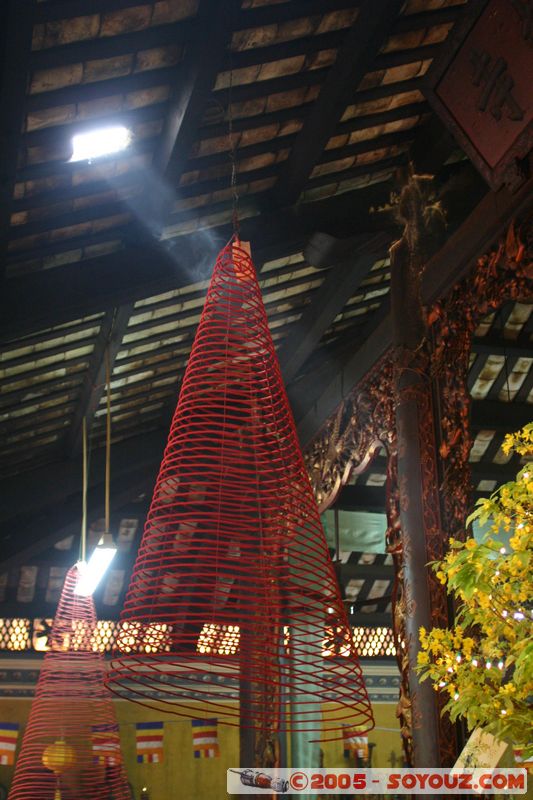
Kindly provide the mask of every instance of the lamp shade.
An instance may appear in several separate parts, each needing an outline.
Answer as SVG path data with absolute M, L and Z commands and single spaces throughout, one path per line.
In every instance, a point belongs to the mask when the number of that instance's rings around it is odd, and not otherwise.
M 92 598 L 74 593 L 80 576 L 76 565 L 67 574 L 48 643 L 49 648 L 44 657 L 28 722 L 25 730 L 9 796 L 10 800 L 76 800 L 81 797 L 91 800 L 106 800 L 110 797 L 126 800 L 130 795 L 122 764 L 119 735 L 114 712 L 112 698 L 104 684 L 105 665 L 95 638 L 97 622 Z
M 253 263 L 245 246 L 233 239 L 218 256 L 185 375 L 121 619 L 121 632 L 109 675 L 109 687 L 121 696 L 186 717 L 216 717 L 219 723 L 258 729 L 306 731 L 321 740 L 342 738 L 343 723 L 365 731 L 372 727 L 372 714 L 316 504 L 303 461 Z

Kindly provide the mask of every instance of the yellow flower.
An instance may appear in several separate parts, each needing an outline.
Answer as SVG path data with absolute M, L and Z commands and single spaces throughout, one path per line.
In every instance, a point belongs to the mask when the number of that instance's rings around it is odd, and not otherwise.
M 465 543 L 465 547 L 469 550 L 472 550 L 476 548 L 477 544 L 475 540 L 476 539 L 470 538 L 472 539 L 468 539 Z
M 420 651 L 422 652 L 419 652 L 417 657 L 417 661 L 419 665 L 426 665 L 430 663 L 430 661 L 428 653 L 426 652 Z

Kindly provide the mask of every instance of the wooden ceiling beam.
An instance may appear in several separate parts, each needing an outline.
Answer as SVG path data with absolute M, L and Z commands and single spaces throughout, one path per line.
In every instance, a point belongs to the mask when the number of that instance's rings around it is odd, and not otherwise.
M 495 463 L 486 459 L 484 454 L 481 461 L 470 463 L 471 474 L 473 483 L 477 484 L 482 481 L 494 481 L 499 485 L 514 480 L 519 469 L 515 463 L 511 462 L 504 464 Z
M 429 29 L 435 26 L 455 22 L 460 14 L 462 9 L 460 5 L 453 5 L 400 16 L 395 22 L 392 29 L 392 33 L 404 33 L 424 29 Z
M 313 107 L 313 102 L 307 102 L 300 105 L 269 112 L 233 119 L 233 129 L 236 133 L 274 124 L 279 124 L 288 121 L 304 119 Z M 385 84 L 361 92 L 353 93 L 352 102 L 361 103 L 397 94 L 423 90 L 422 78 L 415 78 L 395 83 Z M 212 123 L 204 123 L 199 130 L 199 139 L 203 140 L 214 137 L 226 136 L 228 131 L 228 125 L 227 121 Z M 353 125 L 350 130 L 357 130 L 357 119 L 361 119 L 361 127 L 367 127 L 371 124 L 369 120 L 374 115 L 361 115 L 343 123 L 339 123 L 341 132 L 345 132 L 343 126 L 349 124 Z M 374 124 L 381 124 L 379 120 Z M 384 122 L 390 121 L 386 118 Z M 392 113 L 392 111 L 382 113 Z
M 87 251 L 103 243 L 118 241 L 125 246 L 133 241 L 135 230 L 135 225 L 133 221 L 128 221 L 127 223 L 90 234 L 86 233 L 39 246 L 20 247 L 9 252 L 8 265 L 13 266 L 13 272 L 17 272 L 16 265 L 34 261 L 42 261 L 46 265 L 48 258 L 54 258 L 60 254 L 72 251 L 72 263 L 79 261 L 83 257 L 87 259 L 92 258 Z M 33 264 L 28 271 L 32 272 Z
M 102 322 L 94 347 L 78 404 L 72 417 L 72 421 L 66 439 L 66 451 L 71 458 L 81 451 L 83 420 L 86 419 L 87 436 L 89 437 L 94 420 L 94 416 L 106 388 L 106 362 L 108 362 L 111 376 L 115 362 L 134 307 L 133 304 L 126 304 L 107 312 Z
M 101 99 L 115 95 L 165 85 L 172 86 L 175 82 L 176 67 L 165 67 L 118 78 L 111 78 L 93 83 L 75 85 L 29 95 L 26 101 L 28 110 L 35 112 L 58 106 Z M 282 92 L 286 92 L 323 83 L 329 73 L 329 68 L 322 68 L 248 84 L 242 84 L 232 87 L 232 102 L 243 102 L 264 97 Z M 351 102 L 362 102 L 369 99 L 383 97 L 423 86 L 421 77 L 395 83 L 384 84 L 357 93 L 351 84 L 347 93 L 347 105 Z M 430 58 L 435 56 L 437 45 L 428 45 L 426 49 L 415 48 L 390 54 L 386 53 L 376 59 L 371 69 L 380 70 L 420 60 L 421 57 Z M 214 94 L 215 99 L 224 106 L 229 102 L 229 89 L 219 89 Z M 311 114 L 316 106 L 316 102 L 308 105 Z
M 335 132 L 336 137 L 365 129 L 421 115 L 428 112 L 428 107 L 426 103 L 420 102 L 397 107 L 381 113 L 355 117 L 339 124 Z M 274 139 L 236 148 L 236 160 L 266 153 L 276 152 L 292 145 L 297 134 L 293 133 L 286 134 L 282 133 Z M 230 154 L 229 149 L 202 156 L 195 156 L 189 159 L 186 166 L 187 171 L 199 170 L 230 163 Z M 369 139 L 356 144 L 361 148 L 360 152 L 371 147 L 378 139 Z M 324 156 L 330 160 L 340 152 L 340 148 L 325 151 Z M 401 132 L 405 137 L 404 142 L 408 139 L 407 135 L 408 131 Z M 261 127 L 260 117 L 256 123 L 256 127 Z M 375 146 L 386 146 L 382 143 Z
M 311 35 L 280 43 L 241 50 L 233 49 L 226 54 L 221 65 L 224 70 L 233 70 L 275 62 L 304 55 L 311 58 L 323 50 L 335 49 L 341 44 L 346 31 L 342 29 L 314 35 Z
M 519 402 L 526 402 L 528 399 L 530 394 L 533 389 L 533 369 L 530 368 L 529 372 L 517 393 L 516 397 L 515 399 Z
M 2 311 L 0 323 L 0 335 L 2 339 L 12 339 L 24 334 L 111 308 L 188 282 L 188 276 L 161 247 L 139 245 L 135 248 L 121 250 L 110 255 L 74 263 L 67 266 L 10 279 L 0 303 Z
M 81 495 L 71 497 L 59 506 L 51 507 L 23 525 L 10 526 L 0 530 L 0 573 L 26 564 L 36 555 L 53 546 L 59 541 L 72 535 L 78 534 L 80 529 Z M 112 510 L 119 508 L 134 500 L 141 494 L 152 489 L 155 478 L 155 470 L 148 473 L 146 469 L 130 471 L 121 477 L 112 477 L 111 502 Z M 88 495 L 88 524 L 104 516 L 104 486 L 101 482 Z
M 77 503 L 81 495 L 81 459 L 75 454 L 61 461 L 31 470 L 19 475 L 4 479 L 0 485 L 3 502 L 0 508 L 0 536 L 6 533 L 18 517 L 35 517 L 52 507 L 58 507 L 73 495 Z M 112 484 L 121 477 L 125 479 L 133 471 L 142 470 L 155 481 L 157 468 L 161 460 L 168 433 L 168 431 L 157 431 L 122 441 L 112 446 Z M 92 452 L 88 479 L 90 489 L 96 489 L 103 481 L 105 461 L 105 453 L 103 448 Z M 28 486 L 33 487 L 30 493 Z
M 312 189 L 326 185 L 340 184 L 358 177 L 368 176 L 369 179 L 373 176 L 380 173 L 389 173 L 382 180 L 388 180 L 390 174 L 394 172 L 397 168 L 405 165 L 409 159 L 406 151 L 397 155 L 381 159 L 368 164 L 362 164 L 342 171 L 326 173 L 314 176 L 309 179 L 304 189 Z
M 340 11 L 358 6 L 358 0 L 328 0 L 327 9 L 325 9 L 323 0 L 292 0 L 292 2 L 278 4 L 274 3 L 255 6 L 242 11 L 234 24 L 234 30 L 239 31 L 268 26 L 274 24 L 281 24 L 314 16 L 322 16 L 328 12 Z
M 50 210 L 55 206 L 66 205 L 69 201 L 81 198 L 86 198 L 103 193 L 124 191 L 128 193 L 133 192 L 135 187 L 139 185 L 144 178 L 145 172 L 136 170 L 114 177 L 112 181 L 108 179 L 96 179 L 91 182 L 55 188 L 22 197 L 16 200 L 13 205 L 13 211 L 28 211 L 33 212 L 39 209 L 44 209 L 51 216 Z
M 175 78 L 176 67 L 165 67 L 120 77 L 108 79 L 86 84 L 76 84 L 61 88 L 32 94 L 27 97 L 27 111 L 35 112 L 59 106 L 98 100 L 115 95 L 119 95 L 165 85 L 171 85 Z
M 333 66 L 306 70 L 297 73 L 255 82 L 235 85 L 232 89 L 232 102 L 239 103 L 271 96 L 280 93 L 293 91 L 305 88 L 309 90 L 314 86 L 320 86 L 320 94 L 324 94 L 336 85 L 329 76 L 339 62 L 339 53 Z M 434 58 L 438 51 L 438 45 L 428 45 L 423 47 L 383 54 L 367 61 L 365 71 L 361 76 L 361 80 L 366 71 L 383 71 L 389 68 L 408 64 L 426 59 Z M 349 76 L 343 79 L 347 82 L 343 87 L 343 107 L 339 109 L 332 120 L 333 124 L 328 130 L 328 135 L 325 140 L 333 135 L 335 123 L 339 122 L 346 106 L 353 102 L 358 102 L 356 88 L 359 82 L 350 81 Z M 396 93 L 396 84 L 385 84 L 374 89 L 374 94 L 380 97 Z M 219 88 L 214 93 L 215 98 L 224 106 L 229 103 L 229 88 Z M 306 117 L 306 124 L 315 114 L 318 99 L 310 105 L 309 112 Z M 381 0 L 381 2 L 394 2 L 394 0 Z M 373 90 L 364 90 L 369 93 Z
M 29 0 L 22 4 L 17 0 L 4 0 L 0 9 L 0 169 L 0 280 L 4 274 L 5 256 L 8 240 L 18 157 L 19 137 L 24 122 L 26 106 L 26 90 L 28 78 L 28 68 L 31 46 L 36 0 Z
M 208 0 L 201 0 L 196 18 L 198 28 L 196 36 L 188 45 L 185 57 L 174 83 L 174 90 L 158 149 L 154 156 L 154 167 L 173 184 L 177 183 L 190 154 L 190 151 L 218 73 L 231 33 L 230 25 L 237 7 L 235 0 L 228 3 L 213 3 Z
M 111 254 L 28 275 L 10 279 L 0 300 L 0 339 L 7 341 L 55 325 L 105 310 L 191 283 L 198 265 L 198 247 L 201 243 L 203 262 L 214 260 L 218 251 L 231 235 L 230 223 L 178 237 L 162 246 L 154 243 L 127 248 Z M 365 188 L 365 192 L 353 191 L 336 197 L 241 220 L 241 238 L 251 240 L 256 263 L 261 261 L 263 251 L 282 257 L 286 246 L 297 238 L 304 241 L 320 227 L 337 236 L 349 236 L 375 229 L 377 223 L 369 216 L 369 208 L 386 200 L 390 192 L 390 185 L 384 183 Z M 109 231 L 110 240 L 115 235 Z
M 279 357 L 282 374 L 286 384 L 290 383 L 318 344 L 324 333 L 367 276 L 375 262 L 386 254 L 391 239 L 390 235 L 379 233 L 372 237 L 364 237 L 360 243 L 354 247 L 354 252 L 344 258 L 332 268 L 326 277 L 318 293 L 302 315 L 287 343 L 281 350 Z M 325 266 L 314 259 L 312 263 L 316 267 Z
M 402 161 L 398 155 L 393 157 L 354 167 L 349 170 L 330 173 L 311 177 L 308 182 L 309 187 L 332 183 L 361 175 L 370 175 L 385 168 L 398 166 Z M 227 175 L 196 181 L 190 184 L 181 186 L 177 191 L 180 198 L 196 197 L 205 194 L 228 189 L 230 176 L 229 171 Z M 283 171 L 286 162 L 278 162 L 253 170 L 237 172 L 237 187 L 276 176 Z M 372 140 L 351 145 L 346 148 L 348 156 L 373 151 Z M 390 136 L 400 142 L 412 138 L 412 134 L 408 136 L 398 133 Z M 326 156 L 324 163 L 333 160 L 333 156 Z M 334 158 L 344 158 L 340 150 Z M 387 136 L 390 146 L 391 139 Z M 263 192 L 270 192 L 266 188 Z M 193 211 L 197 215 L 197 208 Z
M 504 402 L 496 400 L 482 400 L 472 402 L 471 426 L 474 431 L 481 430 L 491 430 L 500 433 L 505 433 L 520 429 L 533 420 L 533 409 L 530 403 Z
M 508 356 L 515 358 L 533 358 L 533 342 L 529 331 L 524 335 L 520 335 L 515 339 L 506 339 L 501 335 L 492 332 L 484 336 L 475 338 L 472 345 L 472 351 L 478 354 Z
M 76 459 L 71 458 L 55 465 L 49 465 L 13 478 L 5 479 L 0 486 L 1 493 L 6 500 L 1 510 L 0 542 L 3 559 L 0 570 L 26 564 L 39 553 L 66 537 L 79 532 L 81 468 Z M 133 500 L 141 491 L 148 491 L 153 484 L 168 433 L 165 429 L 126 440 L 113 447 L 112 501 L 116 509 Z M 383 487 L 356 485 L 343 488 L 337 504 L 337 508 L 354 511 L 383 511 L 385 507 L 385 491 Z M 92 457 L 90 479 L 91 490 L 89 507 L 91 520 L 102 516 L 102 502 L 103 450 L 96 450 Z M 512 477 L 509 465 L 485 464 L 472 464 L 474 480 L 496 480 L 500 482 Z M 21 508 L 26 511 L 19 523 Z M 379 464 L 375 464 L 370 468 L 379 471 Z M 28 494 L 29 483 L 34 489 Z M 485 413 L 493 413 L 492 407 Z M 51 532 L 43 536 L 43 531 Z
M 78 17 L 86 16 L 88 12 L 87 0 L 54 0 L 54 2 L 42 3 L 39 4 L 36 16 L 36 22 L 43 23 Z M 131 7 L 132 4 L 131 0 L 90 0 L 90 13 L 110 13 L 114 11 L 119 11 Z
M 322 0 L 296 0 L 288 4 L 291 8 L 276 6 L 259 7 L 247 9 L 236 22 L 236 30 L 242 30 L 251 27 L 259 27 L 277 22 L 282 22 L 318 14 L 324 14 L 324 8 Z M 47 22 L 72 18 L 87 15 L 87 0 L 54 0 L 54 2 L 39 5 L 36 21 L 41 22 Z M 132 0 L 90 0 L 90 13 L 95 14 L 99 13 L 104 14 L 132 7 Z M 328 12 L 352 7 L 356 4 L 355 0 L 328 0 Z
M 424 125 L 418 128 L 417 135 L 410 150 L 410 155 L 415 173 L 437 175 L 440 170 L 457 146 L 453 138 L 446 128 L 436 115 L 432 114 Z
M 340 573 L 344 586 L 350 580 L 354 579 L 375 580 L 393 580 L 394 576 L 394 567 L 392 564 L 360 563 L 362 564 L 348 562 L 339 564 Z M 357 489 L 357 486 L 348 488 Z
M 420 116 L 429 112 L 429 105 L 424 101 L 401 105 L 381 112 L 364 115 L 358 115 L 339 123 L 335 130 L 335 136 L 346 134 L 394 122 Z
M 224 67 L 229 70 L 233 64 L 234 69 L 274 62 L 303 55 L 311 56 L 323 50 L 339 48 L 346 34 L 346 29 L 325 32 L 273 45 L 262 46 L 234 52 L 226 57 Z M 392 26 L 391 33 L 404 33 L 453 22 L 458 18 L 458 8 L 452 6 L 430 11 L 399 17 Z M 388 60 L 388 54 L 383 54 L 384 61 L 380 64 L 390 64 Z M 425 50 L 421 52 L 422 59 L 428 56 L 429 50 Z M 243 15 L 242 20 L 247 19 Z
M 172 45 L 183 45 L 194 36 L 196 28 L 196 22 L 194 17 L 174 23 L 155 26 L 144 30 L 129 32 L 121 35 L 89 39 L 33 51 L 30 58 L 30 66 L 32 70 L 40 70 L 65 67 L 66 65 L 99 59 L 113 58 L 154 48 Z
M 31 221 L 23 225 L 19 225 L 12 229 L 10 236 L 10 241 L 17 241 L 26 237 L 73 226 L 86 222 L 124 214 L 132 213 L 132 200 L 125 201 L 117 199 L 88 207 L 62 213 L 42 219 Z
M 317 166 L 328 163 L 381 149 L 403 145 L 412 142 L 416 135 L 416 129 L 407 129 L 407 130 L 383 134 L 371 139 L 356 142 L 340 147 L 327 149 L 323 154 L 319 161 Z
M 327 72 L 318 97 L 298 134 L 285 169 L 278 180 L 274 193 L 277 203 L 291 204 L 296 201 L 307 182 L 314 166 L 318 163 L 327 144 L 351 99 L 354 91 L 371 67 L 386 36 L 402 5 L 401 0 L 382 0 L 377 4 L 372 0 L 362 0 L 357 16 L 338 51 L 336 61 Z
M 461 225 L 448 239 L 443 246 L 428 263 L 422 279 L 422 299 L 427 306 L 440 298 L 465 276 L 476 258 L 485 252 L 502 232 L 506 230 L 512 219 L 531 206 L 533 193 L 533 178 L 512 195 L 505 187 L 496 192 L 490 192 L 485 195 Z M 320 396 L 303 410 L 298 423 L 298 432 L 303 445 L 307 444 L 318 432 L 346 396 L 365 376 L 392 345 L 392 326 L 390 315 L 383 320 L 354 353 L 339 365 L 336 379 L 329 382 Z

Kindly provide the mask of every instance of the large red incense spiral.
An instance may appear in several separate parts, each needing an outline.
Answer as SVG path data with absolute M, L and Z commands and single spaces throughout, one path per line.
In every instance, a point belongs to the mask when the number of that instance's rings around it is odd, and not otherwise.
M 97 621 L 92 597 L 77 596 L 74 591 L 78 578 L 78 567 L 72 567 L 67 574 L 39 677 L 28 723 L 25 730 L 9 796 L 10 800 L 107 800 L 111 797 L 121 800 L 129 800 L 130 794 L 122 764 L 119 735 L 111 697 L 104 684 L 105 665 L 95 637 Z
M 109 675 L 109 687 L 121 696 L 186 717 L 214 716 L 219 722 L 257 729 L 308 731 L 317 739 L 341 739 L 343 724 L 367 731 L 373 725 L 372 714 L 315 501 L 303 461 L 252 261 L 240 242 L 234 240 L 219 253 L 184 379 L 121 619 L 122 631 Z

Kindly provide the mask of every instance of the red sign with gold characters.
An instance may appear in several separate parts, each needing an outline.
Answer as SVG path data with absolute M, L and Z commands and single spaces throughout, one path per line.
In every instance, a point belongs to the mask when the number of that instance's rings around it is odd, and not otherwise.
M 531 85 L 533 77 L 533 0 L 489 0 L 477 18 L 470 14 L 452 35 L 443 57 L 434 64 L 428 76 L 430 86 L 427 91 L 428 98 L 459 143 L 493 189 L 505 184 L 517 187 L 527 176 L 527 157 L 531 150 L 533 137 L 533 94 Z

